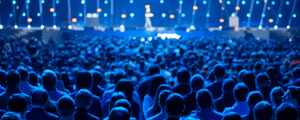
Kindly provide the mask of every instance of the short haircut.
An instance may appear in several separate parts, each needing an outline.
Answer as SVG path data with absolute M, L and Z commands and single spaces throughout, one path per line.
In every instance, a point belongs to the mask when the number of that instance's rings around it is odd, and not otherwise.
M 217 64 L 216 66 L 215 64 L 213 71 L 216 78 L 220 78 L 224 77 L 226 70 L 226 69 L 223 65 L 219 64 Z
M 166 111 L 169 113 L 167 114 L 174 115 L 182 115 L 180 114 L 184 111 L 185 107 L 185 101 L 184 99 L 180 94 L 176 93 L 171 93 L 173 94 L 169 95 L 165 103 L 167 105 L 165 105 L 166 107 Z
M 158 74 L 157 74 L 153 76 L 150 82 L 148 93 L 149 96 L 154 97 L 159 86 L 163 84 L 166 84 L 166 80 L 165 79 L 162 75 Z
M 255 76 L 254 73 L 250 72 L 245 72 L 247 73 L 244 73 L 242 82 L 244 82 L 248 87 L 250 91 L 256 90 Z
M 242 118 L 238 113 L 234 112 L 230 112 L 225 114 L 224 115 L 222 119 L 223 120 L 242 120 Z
M 20 74 L 21 78 L 21 81 L 27 81 L 28 79 L 28 71 L 25 67 L 21 66 L 20 65 L 17 69 L 17 70 Z
M 132 107 L 129 101 L 125 99 L 122 99 L 118 100 L 114 103 L 113 108 L 116 107 L 123 107 L 127 109 L 131 114 L 132 110 Z
M 93 76 L 93 83 L 94 85 L 98 85 L 102 80 L 103 79 L 103 75 L 98 71 L 94 71 L 92 72 Z
M 89 89 L 87 88 L 91 87 L 92 82 L 93 78 L 93 76 L 90 72 L 86 71 L 82 71 L 78 73 L 76 77 L 76 81 L 77 81 L 76 83 L 78 88 L 81 89 Z
M 300 87 L 296 86 L 290 86 L 289 85 L 288 90 L 290 90 L 292 94 L 291 93 L 292 97 L 292 98 L 296 99 L 299 105 L 300 101 Z
M 248 70 L 241 70 L 238 74 L 239 81 L 242 81 L 244 73 L 248 72 L 246 71 Z
M 246 84 L 245 86 L 245 84 L 241 82 L 242 83 L 239 83 L 234 87 L 233 92 L 235 98 L 238 102 L 241 101 L 246 101 L 248 93 L 249 93 L 249 89 L 248 88 Z
M 284 94 L 284 90 L 280 87 L 274 87 L 270 93 L 270 98 L 273 104 L 274 104 L 278 107 L 282 102 L 282 97 Z
M 259 73 L 256 77 L 255 81 L 256 83 L 257 88 L 258 87 L 265 86 L 270 86 L 270 81 L 269 76 L 265 73 Z
M 165 103 L 168 97 L 168 96 L 172 94 L 172 91 L 168 90 L 164 90 L 160 92 L 159 95 L 159 100 L 161 107 L 165 107 Z
M 299 78 L 300 78 L 300 67 L 296 67 L 292 70 L 291 74 L 293 79 L 295 80 Z
M 111 97 L 110 101 L 109 102 L 109 109 L 110 111 L 113 107 L 114 103 L 118 100 L 122 99 L 126 99 L 126 97 L 124 93 L 122 92 L 114 92 Z
M 275 119 L 278 120 L 298 120 L 298 118 L 299 112 L 295 106 L 292 105 L 294 104 L 289 103 L 285 102 L 287 103 L 283 103 L 276 109 L 275 114 Z
M 277 70 L 273 67 L 268 67 L 266 71 L 266 72 L 268 75 L 271 81 L 275 81 L 275 80 L 277 76 Z
M 47 103 L 48 99 L 48 94 L 46 90 L 45 89 L 41 89 L 41 88 L 39 89 L 35 89 L 31 95 L 31 102 L 34 106 L 35 105 L 44 107 Z
M 23 114 L 27 109 L 27 101 L 25 96 L 21 94 L 13 94 L 8 100 L 8 105 L 9 111 L 12 111 L 17 113 L 21 113 Z
M 109 120 L 130 120 L 130 114 L 128 110 L 126 108 L 122 107 L 115 107 L 110 111 L 109 116 Z
M 46 71 L 45 69 L 42 75 L 42 82 L 44 87 L 51 87 L 56 85 L 56 82 L 57 78 L 55 72 L 51 71 L 53 70 L 46 69 Z
M 114 84 L 116 85 L 117 84 L 119 80 L 127 78 L 127 76 L 126 72 L 122 70 L 119 70 L 115 72 L 113 76 Z
M 192 76 L 190 80 L 190 85 L 193 91 L 197 91 L 203 88 L 204 84 L 204 80 L 205 81 L 203 76 L 199 74 L 196 74 Z
M 191 76 L 189 72 L 186 68 L 180 68 L 177 72 L 176 77 L 177 75 L 177 81 L 180 83 L 188 83 L 191 77 Z
M 115 87 L 115 91 L 119 91 L 124 93 L 126 96 L 127 100 L 131 101 L 133 97 L 134 86 L 132 81 L 131 80 L 123 79 L 119 81 Z
M 230 92 L 232 95 L 233 91 L 234 86 L 235 88 L 236 83 L 233 79 L 229 78 L 227 80 L 226 78 L 223 82 L 222 87 L 223 92 Z
M 14 112 L 6 112 L 1 118 L 1 120 L 21 120 L 21 119 L 20 115 Z
M 93 95 L 92 94 L 89 90 L 85 89 L 82 89 L 78 91 L 75 96 L 75 101 L 76 105 L 80 108 L 88 108 L 91 104 L 93 99 Z
M 59 111 L 59 115 L 65 117 L 72 116 L 70 115 L 74 114 L 75 107 L 75 103 L 73 99 L 69 96 L 67 95 L 62 96 L 58 101 L 57 104 L 57 108 Z
M 18 85 L 20 82 L 20 75 L 18 71 L 14 70 L 11 70 L 7 72 L 7 84 L 10 85 Z
M 30 72 L 29 73 L 29 79 L 28 80 L 29 84 L 33 85 L 34 86 L 38 86 L 39 79 L 36 73 L 32 71 Z
M 151 76 L 156 74 L 160 74 L 160 70 L 158 66 L 154 65 L 152 66 L 150 66 L 150 68 L 148 70 L 149 75 Z
M 254 105 L 263 100 L 263 95 L 258 91 L 253 91 L 249 93 L 247 98 L 247 102 L 246 100 L 248 106 L 250 107 L 254 107 Z
M 61 80 L 62 78 L 62 74 L 56 71 L 55 73 L 57 77 L 57 80 Z
M 196 95 L 196 99 L 198 106 L 202 108 L 202 109 L 205 108 L 210 108 L 212 106 L 213 100 L 212 95 L 210 91 L 206 89 L 202 89 L 198 91 Z
M 272 119 L 273 117 L 273 109 L 271 104 L 266 101 L 262 101 L 258 103 L 254 106 L 253 110 L 253 114 L 254 112 L 253 116 L 255 119 L 256 120 L 274 120 Z

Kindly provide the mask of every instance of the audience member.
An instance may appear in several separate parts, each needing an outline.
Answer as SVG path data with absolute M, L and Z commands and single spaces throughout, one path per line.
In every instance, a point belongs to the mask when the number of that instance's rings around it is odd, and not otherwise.
M 299 112 L 300 108 L 300 102 L 299 104 L 300 100 L 300 87 L 294 86 L 289 86 L 288 89 L 282 97 L 282 101 L 284 102 L 288 102 L 293 104 L 298 110 Z M 299 117 L 300 119 L 300 116 Z
M 93 77 L 93 87 L 91 91 L 93 94 L 99 97 L 100 97 L 101 100 L 102 98 L 102 97 L 105 91 L 100 85 L 101 80 L 102 82 L 103 77 L 101 73 L 97 71 L 92 71 Z
M 255 81 L 257 89 L 261 92 L 265 101 L 269 101 L 270 103 L 270 93 L 272 89 L 270 87 L 270 83 L 269 76 L 267 74 L 263 73 L 259 73 L 256 77 Z
M 291 78 L 289 82 L 284 85 L 285 89 L 286 89 L 290 86 L 292 86 L 297 79 L 300 78 L 300 67 L 295 67 L 291 72 Z
M 12 112 L 8 112 L 4 114 L 1 118 L 1 120 L 21 120 L 21 118 L 19 114 Z
M 247 73 L 244 73 L 242 81 L 243 82 L 246 84 L 249 89 L 249 91 L 255 91 L 256 89 L 255 77 L 254 73 L 250 72 L 245 72 Z
M 26 93 L 24 94 L 30 95 L 33 90 L 34 92 L 35 87 L 29 84 L 28 79 L 29 81 L 29 75 L 28 71 L 25 67 L 21 66 L 19 67 L 18 67 L 17 71 L 19 72 L 20 76 L 20 81 L 21 79 L 19 86 L 20 89 L 22 93 Z
M 273 120 L 273 109 L 271 105 L 271 104 L 266 101 L 262 101 L 258 103 L 254 106 L 253 111 L 253 116 L 254 120 Z
M 156 114 L 153 116 L 146 119 L 147 120 L 161 120 L 166 118 L 166 108 L 165 104 L 168 97 L 168 96 L 172 94 L 172 91 L 168 90 L 164 90 L 160 92 L 159 95 L 159 99 L 158 104 L 160 108 L 160 113 Z
M 147 75 L 148 73 L 148 77 L 141 81 L 139 83 L 137 86 L 137 90 L 139 94 L 142 99 L 142 102 L 144 98 L 148 92 L 149 88 L 149 86 L 151 82 L 153 75 L 158 74 L 160 74 L 160 70 L 158 66 L 151 66 L 148 70 Z
M 253 109 L 255 105 L 261 101 L 263 101 L 263 95 L 258 91 L 253 91 L 248 94 L 246 102 L 247 102 L 248 108 L 249 106 L 248 112 L 247 114 L 242 116 L 243 120 L 254 120 L 253 115 Z
M 278 76 L 277 78 L 278 72 L 274 67 L 268 67 L 266 71 L 266 73 L 267 73 L 269 77 L 271 82 L 271 86 L 269 87 L 273 88 L 277 86 L 282 87 L 280 88 L 284 88 L 284 86 L 282 85 L 283 84 L 278 81 L 277 80 Z
M 66 95 L 65 95 L 59 99 L 57 103 L 57 113 L 59 114 L 60 118 L 60 120 L 75 120 L 74 117 L 75 112 L 76 114 L 76 108 L 74 100 L 70 97 Z
M 276 109 L 275 114 L 275 120 L 298 120 L 299 118 L 299 111 L 290 103 L 283 103 Z
M 190 88 L 189 83 L 191 76 L 188 70 L 184 68 L 182 68 L 178 70 L 176 75 L 177 77 L 177 79 L 178 85 L 173 86 L 172 89 L 173 92 L 178 93 L 183 96 L 184 95 L 189 94 L 191 91 L 191 86 Z
M 223 120 L 242 120 L 242 118 L 238 113 L 232 112 L 231 112 L 224 114 L 224 115 L 222 119 Z
M 233 90 L 236 84 L 235 81 L 229 78 L 230 79 L 225 79 L 223 82 L 222 88 L 222 92 L 223 92 L 221 96 L 215 100 L 214 101 L 214 109 L 217 110 L 217 111 L 222 113 L 223 111 L 226 107 L 230 107 L 234 105 L 235 101 L 233 93 Z
M 181 115 L 184 111 L 185 107 L 184 102 L 185 104 L 184 99 L 180 94 L 176 93 L 171 93 L 173 94 L 170 94 L 166 100 L 165 105 L 166 116 L 166 120 L 171 120 L 169 119 L 175 120 L 179 120 L 181 117 Z
M 88 110 L 92 104 L 93 96 L 93 95 L 89 90 L 85 89 L 83 89 L 79 90 L 76 94 L 75 98 L 75 102 L 77 107 L 77 110 L 74 116 L 75 119 L 78 120 L 84 120 L 82 119 L 91 120 L 100 120 L 99 118 L 95 116 L 88 112 Z
M 213 99 L 216 99 L 222 95 L 222 87 L 224 76 L 226 72 L 226 71 L 225 67 L 220 64 L 219 64 L 215 66 L 213 70 L 213 71 L 216 81 L 210 84 L 205 87 L 207 89 L 212 93 Z
M 126 99 L 126 97 L 124 93 L 122 92 L 117 92 L 113 93 L 113 94 L 110 100 L 107 101 L 104 106 L 103 109 L 104 113 L 103 111 L 104 114 L 103 115 L 104 118 L 108 116 L 110 111 L 112 110 L 114 103 L 118 100 L 122 99 Z
M 115 107 L 110 111 L 109 118 L 108 120 L 130 120 L 130 115 L 129 111 L 125 108 L 123 107 Z
M 26 112 L 28 108 L 27 105 L 28 104 L 25 96 L 21 94 L 13 94 L 8 100 L 8 105 L 7 107 L 8 111 L 13 112 L 14 112 L 20 115 L 22 119 L 25 119 L 26 117 Z
M 271 92 L 270 95 L 271 102 L 273 105 L 273 109 L 276 110 L 276 108 L 280 106 L 282 103 L 282 96 L 284 95 L 284 91 L 283 88 L 282 88 L 278 86 L 279 87 L 274 87 Z

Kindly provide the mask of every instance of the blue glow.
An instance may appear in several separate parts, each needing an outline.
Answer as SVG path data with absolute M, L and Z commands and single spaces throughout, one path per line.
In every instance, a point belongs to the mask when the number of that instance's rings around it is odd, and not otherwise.
M 295 14 L 293 14 L 293 18 L 296 18 L 298 16 Z
M 257 4 L 261 3 L 257 0 L 256 3 Z
M 82 0 L 81 3 L 81 4 L 85 4 L 85 0 Z
M 56 4 L 59 4 L 59 0 L 56 0 Z
M 53 13 L 53 17 L 56 17 L 58 15 L 55 13 Z
M 134 17 L 134 13 L 131 13 L 130 16 L 133 17 Z
M 246 3 L 246 1 L 243 0 L 242 3 L 244 6 Z
M 104 4 L 108 4 L 108 1 L 106 0 L 104 2 Z
M 251 16 L 250 13 L 247 13 L 247 17 L 250 17 Z
M 227 4 L 230 5 L 231 3 L 231 1 L 227 1 Z
M 262 17 L 265 17 L 265 14 L 263 12 Z
M 274 5 L 275 5 L 275 1 L 272 1 L 271 4 Z
M 165 13 L 162 13 L 162 16 L 163 18 L 167 16 L 166 15 Z
M 122 24 L 121 26 L 120 24 L 120 28 L 124 28 L 126 27 Z
M 208 13 L 207 12 L 206 17 L 210 17 L 210 14 Z
M 30 0 L 27 0 L 27 3 L 30 3 Z
M 184 17 L 185 17 L 185 14 L 183 12 L 181 16 Z
M 235 14 L 233 13 L 232 12 L 231 17 L 235 17 Z
M 179 4 L 183 4 L 183 1 L 181 0 L 179 2 Z
M 132 0 L 128 1 L 132 4 L 134 1 Z
M 208 3 L 206 2 L 208 1 L 204 0 L 203 3 L 205 5 Z
M 26 15 L 26 13 L 23 12 L 22 15 L 24 18 Z
M 41 13 L 38 12 L 37 15 L 39 18 L 41 15 Z
M 178 28 L 178 25 L 174 25 L 175 28 Z
M 45 0 L 41 0 L 41 3 L 44 4 L 45 2 Z
M 11 13 L 8 15 L 11 17 L 14 15 Z
M 281 18 L 282 18 L 282 14 L 279 14 L 278 17 Z
M 83 13 L 79 13 L 79 17 L 82 17 L 83 15 Z
M 12 4 L 16 4 L 16 1 L 14 0 L 12 2 Z
M 288 1 L 286 1 L 286 5 L 289 5 L 291 3 Z
M 160 3 L 163 4 L 164 2 L 164 0 L 160 0 Z
M 106 13 L 104 13 L 104 17 L 107 17 L 109 15 Z

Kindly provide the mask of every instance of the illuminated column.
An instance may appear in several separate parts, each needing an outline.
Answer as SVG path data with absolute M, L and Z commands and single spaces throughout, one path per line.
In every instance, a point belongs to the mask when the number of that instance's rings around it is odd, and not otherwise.
M 71 24 L 71 0 L 68 0 L 68 16 L 69 14 L 68 22 L 70 26 Z M 85 15 L 85 17 L 86 17 L 86 16 Z
M 181 21 L 182 7 L 183 1 L 181 0 L 179 0 L 179 5 L 178 18 L 178 23 L 177 23 L 180 28 L 181 25 Z
M 278 13 L 280 14 L 282 9 L 283 1 L 285 0 L 281 0 L 279 9 Z M 275 26 L 278 26 L 279 20 L 279 16 L 277 16 L 276 22 Z
M 252 14 L 254 4 L 254 0 L 252 0 L 249 14 L 251 16 L 248 16 L 248 18 L 247 27 L 251 26 L 250 25 Z
M 262 14 L 265 14 L 266 9 L 268 1 L 269 0 L 264 0 L 264 6 Z M 259 28 L 263 28 L 262 27 L 264 16 L 261 16 L 261 18 Z
M 97 11 L 99 19 L 99 22 L 98 27 L 100 24 L 100 12 L 98 12 L 98 10 L 100 7 L 100 0 L 97 0 Z
M 41 0 L 39 0 L 39 8 L 40 12 L 41 24 L 41 28 L 43 29 L 44 28 L 43 19 L 43 9 Z
M 297 0 L 295 0 L 293 6 L 290 17 L 289 22 L 287 28 L 289 29 L 291 24 L 294 12 L 296 6 Z
M 192 17 L 192 21 L 191 25 L 194 25 L 195 18 L 196 10 L 198 10 L 198 7 L 196 6 L 197 4 L 197 0 L 194 0 L 193 9 Z
M 15 8 L 16 0 L 12 0 L 12 6 L 13 14 L 14 24 L 14 28 L 18 28 L 16 21 L 16 13 Z
M 52 7 L 54 8 L 53 17 L 53 25 L 56 25 L 56 17 L 57 13 L 56 12 L 55 2 L 56 1 L 52 0 Z
M 210 14 L 211 0 L 208 0 L 208 6 L 206 16 L 206 27 L 209 27 L 209 22 Z
M 25 0 L 26 9 L 27 17 L 27 21 L 28 25 L 27 28 L 30 29 L 31 28 L 30 23 L 32 20 L 29 15 L 29 6 L 30 0 Z

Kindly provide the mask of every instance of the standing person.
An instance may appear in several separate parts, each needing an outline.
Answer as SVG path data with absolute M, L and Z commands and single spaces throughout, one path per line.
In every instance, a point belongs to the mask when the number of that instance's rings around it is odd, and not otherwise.
M 255 105 L 261 101 L 263 101 L 263 95 L 258 91 L 253 91 L 249 93 L 247 97 L 247 104 L 249 108 L 247 115 L 244 115 L 242 116 L 243 120 L 254 120 L 253 115 L 253 109 Z
M 259 73 L 256 77 L 256 86 L 258 90 L 259 91 L 261 92 L 264 98 L 264 100 L 271 102 L 269 101 L 271 101 L 270 98 L 270 94 L 272 89 L 270 88 L 271 82 L 270 84 L 269 76 L 267 74 L 263 73 Z
M 143 99 L 146 95 L 148 93 L 149 87 L 150 84 L 152 79 L 153 75 L 158 74 L 160 74 L 160 70 L 158 66 L 151 66 L 148 70 L 148 74 L 150 76 L 146 78 L 138 83 L 137 88 L 139 94 L 142 99 L 143 102 Z

